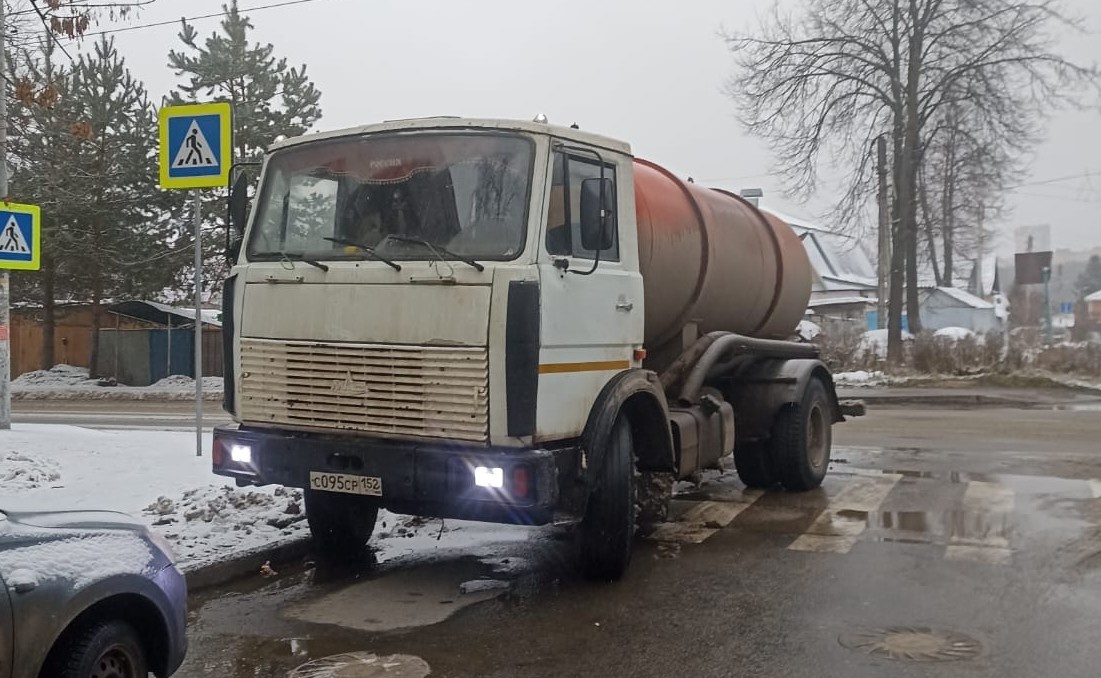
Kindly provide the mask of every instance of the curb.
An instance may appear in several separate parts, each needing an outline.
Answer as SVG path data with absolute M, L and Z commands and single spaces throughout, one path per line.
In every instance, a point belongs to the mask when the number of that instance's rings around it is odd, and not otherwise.
M 189 594 L 226 584 L 251 574 L 258 575 L 261 567 L 265 562 L 270 562 L 273 567 L 303 558 L 311 552 L 312 542 L 307 535 L 270 547 L 261 547 L 244 552 L 230 559 L 208 564 L 184 572 Z

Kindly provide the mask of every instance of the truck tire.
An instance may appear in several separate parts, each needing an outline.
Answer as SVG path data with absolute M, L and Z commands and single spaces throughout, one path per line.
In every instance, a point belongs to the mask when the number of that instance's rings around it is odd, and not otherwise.
M 636 526 L 636 492 L 633 438 L 629 420 L 621 412 L 613 426 L 595 489 L 589 498 L 585 514 L 580 527 L 580 561 L 582 573 L 588 580 L 613 581 L 621 578 L 629 564 Z
M 800 403 L 790 405 L 779 413 L 774 423 L 771 450 L 779 481 L 784 488 L 790 491 L 806 491 L 819 487 L 823 480 L 829 467 L 831 443 L 831 404 L 824 384 L 818 379 L 812 378 L 807 386 Z
M 312 538 L 321 555 L 329 558 L 342 559 L 363 554 L 376 522 L 379 506 L 376 500 L 361 496 L 308 489 L 304 491 L 306 516 Z
M 736 444 L 734 452 L 734 460 L 737 473 L 742 482 L 748 487 L 766 489 L 777 485 L 777 475 L 768 445 L 760 440 L 741 444 Z

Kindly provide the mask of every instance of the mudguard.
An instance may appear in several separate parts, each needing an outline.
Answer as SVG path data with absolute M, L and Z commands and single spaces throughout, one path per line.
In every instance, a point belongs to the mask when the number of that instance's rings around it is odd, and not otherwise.
M 631 418 L 639 471 L 675 471 L 675 453 L 673 445 L 668 406 L 658 375 L 650 370 L 632 369 L 617 374 L 605 385 L 593 405 L 581 439 L 581 448 L 583 456 L 583 476 L 588 480 L 598 476 L 604 462 L 604 454 L 615 420 L 621 411 L 625 411 Z

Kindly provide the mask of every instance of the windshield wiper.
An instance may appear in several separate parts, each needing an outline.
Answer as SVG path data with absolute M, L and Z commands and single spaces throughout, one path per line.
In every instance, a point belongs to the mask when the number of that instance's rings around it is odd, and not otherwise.
M 358 248 L 366 253 L 370 256 L 388 265 L 396 271 L 401 271 L 401 266 L 393 261 L 377 253 L 372 247 L 350 240 L 339 238 L 325 237 L 322 239 L 335 243 Z
M 314 259 L 308 257 L 302 253 L 289 253 L 281 250 L 278 254 L 286 261 L 300 261 L 319 269 L 327 273 L 330 267 Z
M 442 260 L 444 260 L 444 255 L 473 267 L 480 272 L 485 270 L 485 266 L 470 258 L 462 256 L 450 251 L 442 246 L 433 244 L 422 238 L 400 235 L 390 234 L 383 239 L 391 239 L 403 242 L 421 245 L 434 252 Z

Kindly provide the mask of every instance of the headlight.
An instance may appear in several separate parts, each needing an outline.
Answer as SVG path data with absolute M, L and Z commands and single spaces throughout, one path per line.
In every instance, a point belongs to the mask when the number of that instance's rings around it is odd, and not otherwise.
M 177 557 L 171 544 L 162 534 L 148 527 L 145 530 L 146 535 L 153 544 L 166 555 L 172 565 L 177 562 Z

